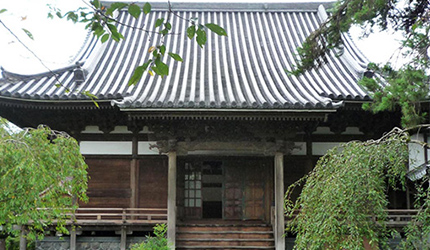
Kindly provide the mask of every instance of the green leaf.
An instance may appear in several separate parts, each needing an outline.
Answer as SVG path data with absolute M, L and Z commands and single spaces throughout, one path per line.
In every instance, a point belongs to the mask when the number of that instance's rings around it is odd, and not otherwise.
M 213 32 L 221 36 L 227 36 L 227 34 L 225 30 L 223 28 L 216 24 L 212 23 L 208 23 L 204 25 Z
M 157 19 L 155 23 L 155 27 L 158 27 L 162 25 L 164 21 L 164 18 L 161 18 Z
M 197 29 L 196 34 L 197 34 L 196 39 L 197 42 L 200 47 L 204 47 L 203 46 L 206 42 L 207 41 L 206 32 L 202 29 L 198 28 L 200 29 Z
M 34 40 L 34 38 L 31 32 L 26 29 L 22 28 L 22 29 L 25 33 L 30 39 Z
M 139 6 L 135 4 L 131 4 L 130 6 L 129 4 L 128 11 L 134 18 L 138 19 L 139 15 L 140 17 L 141 11 L 141 10 Z
M 111 6 L 107 9 L 105 14 L 109 16 L 112 16 L 114 11 L 116 10 L 120 10 L 128 5 L 126 3 L 118 2 L 114 2 L 116 3 L 112 3 Z
M 191 39 L 195 36 L 196 30 L 196 26 L 194 25 L 190 26 L 187 28 L 187 35 L 189 39 Z
M 101 41 L 103 43 L 104 43 L 109 39 L 110 35 L 108 34 L 106 34 L 102 36 Z
M 107 24 L 108 28 L 111 32 L 111 36 L 114 41 L 119 42 L 119 41 L 121 41 L 119 40 L 124 38 L 122 34 L 117 31 L 117 27 L 115 25 L 111 24 Z
M 83 91 L 82 94 L 92 99 L 97 99 L 99 98 L 90 92 L 88 91 Z
M 183 62 L 183 59 L 177 54 L 170 52 L 168 53 L 170 57 L 171 57 L 175 60 L 178 61 Z
M 155 61 L 155 67 L 152 67 L 152 68 L 156 74 L 160 75 L 162 77 L 167 76 L 169 73 L 169 69 L 167 65 L 160 60 L 162 59 L 157 58 Z
M 78 15 L 71 11 L 67 13 L 66 12 L 67 20 L 70 20 L 74 22 L 75 24 L 78 20 Z
M 8 10 L 6 9 L 1 9 L 0 12 L 0 14 L 6 12 Z
M 162 55 L 164 55 L 166 50 L 166 46 L 165 45 L 161 45 L 160 47 L 159 45 L 159 50 Z
M 143 7 L 143 11 L 146 15 L 147 14 L 151 12 L 151 4 L 150 4 L 147 2 L 146 2 Z
M 142 77 L 145 70 L 146 70 L 144 66 L 145 65 L 140 65 L 142 66 L 138 66 L 134 71 L 133 74 L 130 79 L 128 83 L 128 86 L 134 85 L 138 83 Z
M 166 22 L 164 25 L 167 30 L 171 30 L 171 29 L 172 26 L 170 22 Z
M 91 30 L 93 31 L 94 35 L 96 35 L 98 38 L 105 33 L 105 31 L 103 27 L 103 26 L 99 25 L 101 24 L 97 22 L 94 22 L 92 25 Z
M 168 29 L 164 29 L 160 31 L 161 34 L 165 36 L 166 35 L 170 32 L 169 31 Z
M 94 0 L 90 2 L 96 9 L 99 9 L 101 6 L 99 0 Z

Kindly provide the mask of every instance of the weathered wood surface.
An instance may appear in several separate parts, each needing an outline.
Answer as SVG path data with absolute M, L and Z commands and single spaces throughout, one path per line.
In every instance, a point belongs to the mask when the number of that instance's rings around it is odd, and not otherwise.
M 89 167 L 88 170 L 88 174 L 90 178 L 88 184 L 88 189 L 87 193 L 89 198 L 89 203 L 81 203 L 80 207 L 84 208 L 87 207 L 124 208 L 130 207 L 130 199 L 131 195 L 130 182 L 130 159 L 123 159 L 119 158 L 111 159 L 105 159 L 102 158 L 98 159 L 87 159 L 86 161 Z
M 67 221 L 67 224 L 81 225 L 94 226 L 101 225 L 105 226 L 126 225 L 151 225 L 163 223 L 167 223 L 167 209 L 163 208 L 78 208 L 75 213 L 69 213 L 65 211 L 66 214 L 70 216 L 70 220 Z

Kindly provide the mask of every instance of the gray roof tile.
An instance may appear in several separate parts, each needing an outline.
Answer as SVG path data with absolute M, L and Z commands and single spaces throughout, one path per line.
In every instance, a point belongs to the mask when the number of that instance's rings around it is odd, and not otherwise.
M 76 85 L 73 78 L 74 66 L 54 71 L 56 78 L 50 73 L 29 76 L 14 74 L 3 70 L 4 79 L 0 83 L 0 96 L 18 98 L 43 100 L 55 102 L 89 99 L 80 92 L 87 91 L 95 95 L 101 100 L 115 100 L 114 104 L 127 109 L 167 108 L 182 109 L 324 109 L 338 107 L 341 100 L 366 100 L 370 97 L 356 84 L 366 67 L 366 58 L 356 49 L 349 36 L 345 36 L 345 53 L 339 57 L 333 52 L 329 54 L 327 64 L 296 77 L 288 75 L 284 70 L 291 70 L 296 61 L 296 49 L 319 24 L 323 15 L 315 3 L 275 4 L 216 4 L 174 3 L 172 8 L 178 10 L 178 14 L 186 18 L 197 17 L 204 23 L 217 23 L 227 31 L 229 37 L 220 37 L 208 31 L 208 42 L 202 50 L 195 41 L 190 41 L 186 36 L 185 31 L 188 23 L 175 16 L 171 16 L 174 32 L 179 34 L 167 36 L 166 41 L 167 50 L 181 55 L 185 62 L 177 62 L 169 58 L 164 59 L 171 71 L 167 77 L 151 76 L 145 73 L 141 81 L 135 86 L 127 87 L 127 81 L 131 76 L 134 68 L 140 65 L 149 58 L 148 48 L 158 40 L 158 36 L 118 25 L 125 37 L 124 41 L 118 43 L 111 41 L 104 44 L 97 43 L 94 38 L 88 40 L 75 60 L 84 63 L 83 67 L 86 71 L 86 81 L 80 85 Z M 156 19 L 167 16 L 167 12 L 154 5 L 151 13 L 136 20 L 124 11 L 119 14 L 119 21 L 141 27 L 153 27 Z M 63 87 L 56 87 L 58 80 Z

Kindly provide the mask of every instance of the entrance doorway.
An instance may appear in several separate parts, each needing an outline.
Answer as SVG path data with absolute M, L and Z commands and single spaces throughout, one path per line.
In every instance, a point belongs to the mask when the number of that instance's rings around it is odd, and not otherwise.
M 183 163 L 183 169 L 178 171 L 178 207 L 180 210 L 179 216 L 185 219 L 214 219 L 237 220 L 265 220 L 269 219 L 270 207 L 273 197 L 273 179 L 272 162 L 266 158 L 234 157 L 221 157 L 217 159 L 204 158 L 186 159 Z
M 223 180 L 223 168 L 222 161 L 192 161 L 185 163 L 184 182 L 184 212 L 185 218 L 192 219 L 198 219 L 202 218 L 209 219 L 215 218 L 222 219 L 222 200 L 223 194 L 222 190 Z
M 221 161 L 204 161 L 202 165 L 202 196 L 203 200 L 202 217 L 210 219 L 213 218 L 222 218 L 222 199 L 223 169 Z

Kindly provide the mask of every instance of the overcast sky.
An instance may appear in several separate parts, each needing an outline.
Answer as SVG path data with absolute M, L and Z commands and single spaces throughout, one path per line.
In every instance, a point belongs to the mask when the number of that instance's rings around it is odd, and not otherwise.
M 86 4 L 81 0 L 0 0 L 0 9 L 7 9 L 8 11 L 0 14 L 0 19 L 30 48 L 38 55 L 51 70 L 71 64 L 70 60 L 80 49 L 87 35 L 82 24 L 76 24 L 63 20 L 57 18 L 53 20 L 46 18 L 49 11 L 48 3 L 64 11 L 75 9 Z M 0 25 L 0 65 L 11 72 L 26 74 L 42 72 L 46 71 L 39 61 L 32 56 L 15 38 L 10 35 L 4 27 Z M 378 33 L 367 39 L 361 40 L 356 39 L 356 44 L 371 61 L 384 62 L 391 56 L 393 52 L 398 46 L 393 40 L 395 39 L 382 33 Z M 22 28 L 29 30 L 34 35 L 34 40 L 29 39 L 25 34 Z M 352 34 L 356 38 L 360 33 L 359 29 L 355 29 Z M 203 0 L 188 0 L 187 1 L 200 2 Z M 250 2 L 248 1 L 236 0 L 236 2 Z M 310 2 L 306 0 L 302 2 Z

